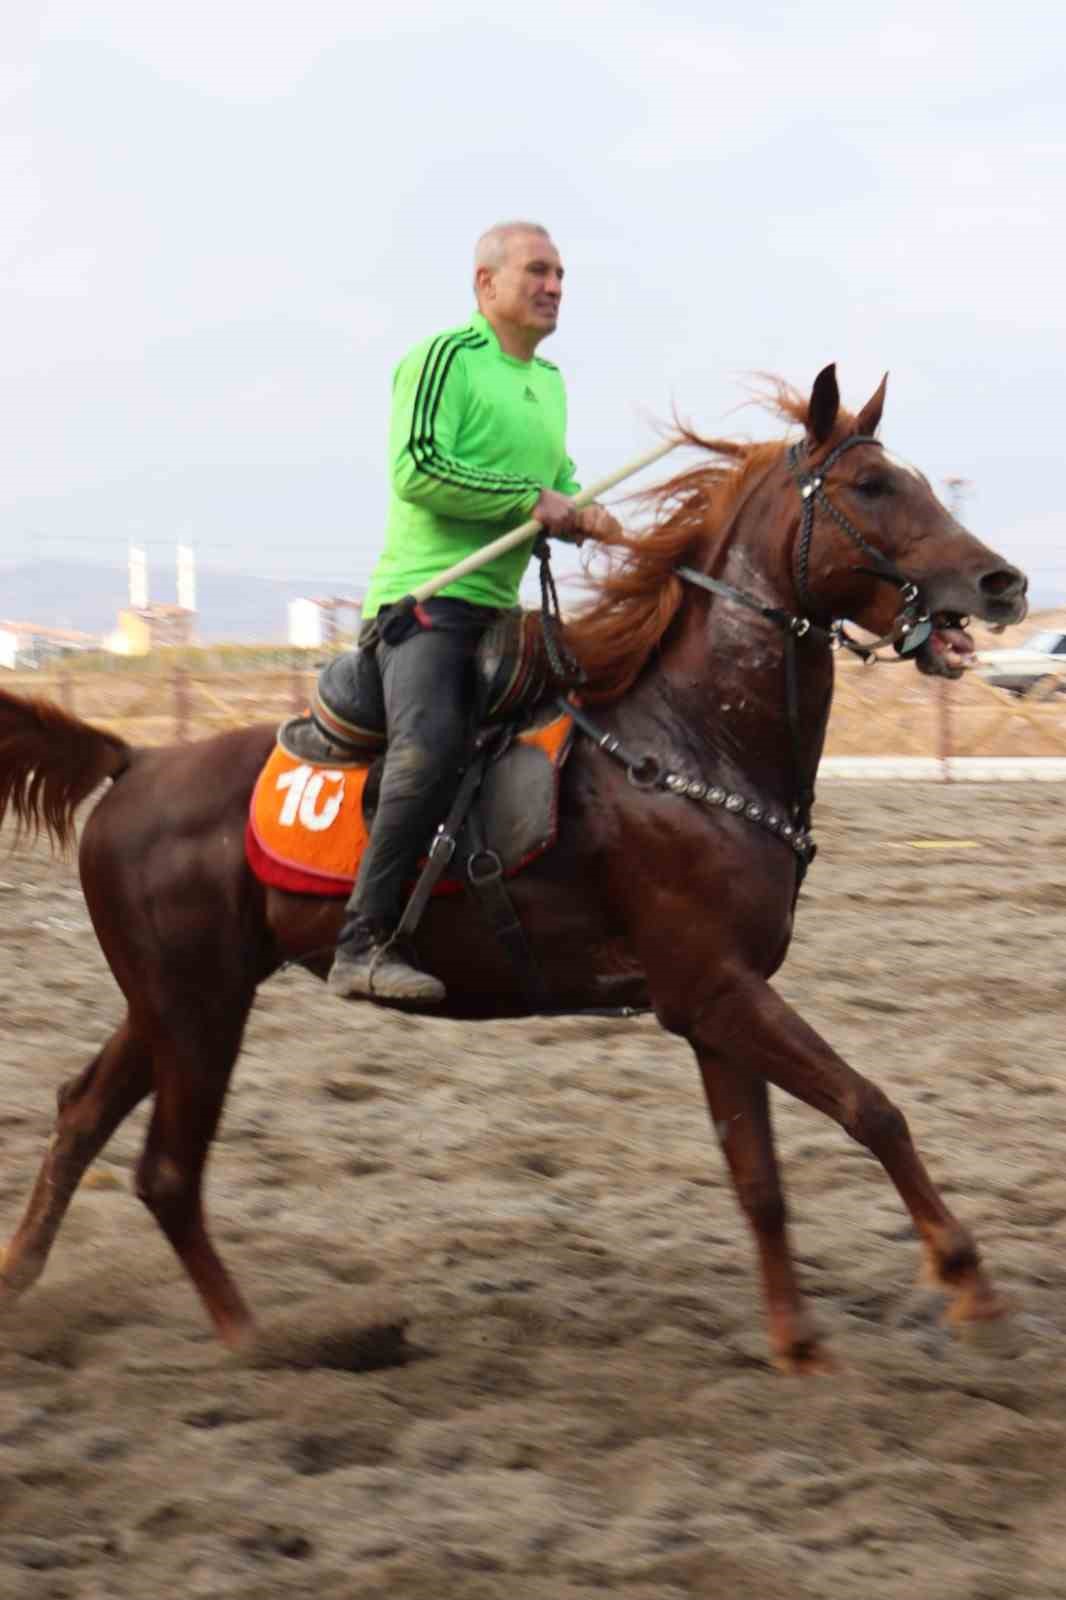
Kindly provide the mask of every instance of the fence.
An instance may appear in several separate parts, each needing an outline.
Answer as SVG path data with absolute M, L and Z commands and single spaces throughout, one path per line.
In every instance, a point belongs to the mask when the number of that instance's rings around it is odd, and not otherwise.
M 909 665 L 895 662 L 864 667 L 858 661 L 842 660 L 837 663 L 836 685 L 826 747 L 828 757 L 933 757 L 942 763 L 942 777 L 950 777 L 949 761 L 961 758 L 1066 758 L 1066 697 L 1056 692 L 1058 682 L 1039 686 L 1026 695 L 1016 696 L 990 686 L 974 672 L 956 681 L 921 676 Z
M 159 651 L 147 661 L 103 663 L 83 657 L 51 671 L 0 674 L 0 683 L 16 693 L 47 696 L 85 719 L 106 725 L 136 744 L 179 742 L 255 722 L 279 721 L 306 708 L 322 657 L 321 651 Z M 826 748 L 827 757 L 924 757 L 939 760 L 941 776 L 950 777 L 950 757 L 1066 757 L 1066 695 L 1040 693 L 1017 697 L 992 688 L 972 673 L 958 682 L 920 677 L 911 666 L 895 664 L 864 667 L 849 660 L 838 660 L 835 695 Z
M 204 660 L 190 659 L 192 652 L 181 652 L 179 659 L 167 659 L 171 652 L 157 652 L 152 669 L 146 670 L 143 662 L 104 667 L 81 660 L 54 670 L 1 674 L 0 685 L 16 693 L 52 699 L 72 713 L 120 733 L 133 744 L 148 745 L 181 742 L 257 722 L 280 720 L 306 709 L 321 661 L 318 653 L 293 652 L 287 662 L 279 660 L 280 652 L 271 652 L 262 664 L 256 664 L 247 650 L 230 659 L 220 652 L 204 653 Z

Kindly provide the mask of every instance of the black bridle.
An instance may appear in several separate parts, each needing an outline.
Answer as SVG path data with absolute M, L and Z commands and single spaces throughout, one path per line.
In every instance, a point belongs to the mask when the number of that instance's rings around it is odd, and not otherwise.
M 809 589 L 809 569 L 816 511 L 821 508 L 841 529 L 870 563 L 859 568 L 858 572 L 892 584 L 897 588 L 902 604 L 890 632 L 863 649 L 871 653 L 882 645 L 891 643 L 899 656 L 911 655 L 931 636 L 933 625 L 928 610 L 923 604 L 919 586 L 873 546 L 828 497 L 825 488 L 825 478 L 841 456 L 855 446 L 866 444 L 882 448 L 881 442 L 872 436 L 855 434 L 839 443 L 816 469 L 800 464 L 806 447 L 798 442 L 789 449 L 788 464 L 799 489 L 803 507 L 795 557 L 795 580 L 801 607 L 806 611 L 815 610 L 817 604 Z M 854 650 L 856 644 L 843 631 L 843 622 L 834 623 L 841 644 Z
M 853 435 L 838 444 L 815 469 L 801 463 L 806 446 L 797 442 L 788 451 L 788 464 L 801 496 L 802 512 L 793 563 L 794 580 L 801 611 L 795 613 L 763 603 L 747 593 L 684 565 L 673 569 L 684 580 L 751 609 L 782 628 L 788 638 L 805 638 L 837 648 L 844 648 L 868 662 L 881 659 L 875 651 L 890 643 L 899 657 L 912 656 L 930 636 L 934 626 L 918 585 L 875 548 L 827 496 L 824 483 L 830 470 L 845 452 L 862 443 L 884 448 L 874 436 Z M 815 623 L 809 614 L 820 609 L 809 587 L 810 556 L 818 508 L 824 511 L 851 540 L 868 562 L 856 572 L 893 584 L 899 592 L 901 607 L 888 632 L 866 645 L 846 633 L 843 619 L 834 619 L 825 627 Z
M 795 585 L 801 610 L 797 614 L 762 602 L 744 591 L 683 565 L 673 569 L 683 580 L 749 608 L 781 628 L 785 636 L 784 663 L 786 709 L 793 760 L 796 797 L 791 810 L 797 827 L 808 833 L 814 796 L 813 785 L 802 777 L 797 640 L 804 639 L 834 648 L 845 648 L 868 663 L 880 659 L 875 652 L 883 645 L 892 644 L 900 660 L 913 655 L 930 636 L 934 626 L 918 585 L 876 549 L 827 496 L 824 483 L 833 466 L 848 450 L 863 444 L 884 448 L 874 436 L 855 434 L 838 443 L 816 468 L 804 463 L 807 448 L 802 441 L 790 446 L 787 463 L 801 495 L 802 511 L 793 564 Z M 820 610 L 809 586 L 809 567 L 817 510 L 822 509 L 847 536 L 869 563 L 856 571 L 896 586 L 901 604 L 890 631 L 867 646 L 847 634 L 843 619 L 833 618 L 827 627 L 816 624 L 808 613 Z
M 803 503 L 793 562 L 795 586 L 800 609 L 797 613 L 766 603 L 743 590 L 681 564 L 672 570 L 681 580 L 754 611 L 783 631 L 785 700 L 793 762 L 795 796 L 787 817 L 775 815 L 760 803 L 712 784 L 663 769 L 656 758 L 631 752 L 567 698 L 559 700 L 578 725 L 607 754 L 626 767 L 630 780 L 639 788 L 662 789 L 710 807 L 720 806 L 770 830 L 795 852 L 802 875 L 816 851 L 809 827 L 814 796 L 813 784 L 803 777 L 797 642 L 804 639 L 834 649 L 844 648 L 868 662 L 886 659 L 875 654 L 881 646 L 891 643 L 899 660 L 912 656 L 933 633 L 933 623 L 919 586 L 870 543 L 829 498 L 824 488 L 828 473 L 845 452 L 863 443 L 883 448 L 875 437 L 855 434 L 836 445 L 816 468 L 804 463 L 806 446 L 799 441 L 788 450 L 788 464 Z M 888 633 L 866 645 L 847 634 L 843 619 L 833 618 L 826 627 L 808 615 L 820 609 L 809 587 L 809 567 L 817 510 L 821 509 L 832 519 L 868 562 L 856 571 L 895 586 L 901 606 Z M 558 633 L 558 603 L 547 573 L 546 548 L 542 562 L 542 606 L 548 652 L 557 682 L 577 686 L 583 677 L 576 662 L 562 649 Z

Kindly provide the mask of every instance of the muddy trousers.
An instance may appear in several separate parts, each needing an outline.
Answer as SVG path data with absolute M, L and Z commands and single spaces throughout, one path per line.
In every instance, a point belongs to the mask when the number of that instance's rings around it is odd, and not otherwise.
M 399 643 L 378 642 L 375 658 L 382 677 L 388 742 L 379 797 L 370 837 L 346 910 L 346 918 L 361 917 L 382 929 L 393 931 L 400 918 L 421 859 L 453 800 L 470 747 L 475 699 L 475 651 L 482 634 L 499 613 L 489 608 L 444 601 L 428 603 L 425 610 L 434 616 L 433 627 L 417 627 Z

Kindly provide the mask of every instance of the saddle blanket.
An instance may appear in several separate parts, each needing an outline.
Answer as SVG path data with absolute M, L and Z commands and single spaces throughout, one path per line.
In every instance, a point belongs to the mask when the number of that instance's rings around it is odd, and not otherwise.
M 253 791 L 245 839 L 246 855 L 251 869 L 263 883 L 295 893 L 339 897 L 348 895 L 370 834 L 364 806 L 372 764 L 316 758 L 313 752 L 317 734 L 305 717 L 286 723 Z M 499 856 L 505 876 L 512 876 L 552 846 L 557 836 L 559 775 L 572 743 L 573 720 L 566 713 L 517 735 L 503 754 L 488 764 L 471 809 L 479 807 L 486 844 Z M 454 893 L 462 887 L 462 871 L 470 852 L 460 828 L 455 857 L 433 893 Z

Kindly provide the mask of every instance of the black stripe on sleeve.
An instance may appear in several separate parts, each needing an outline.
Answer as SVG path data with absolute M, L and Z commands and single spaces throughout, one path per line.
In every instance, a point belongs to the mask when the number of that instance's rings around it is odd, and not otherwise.
M 436 385 L 441 365 L 450 359 L 456 348 L 479 337 L 472 328 L 439 336 L 430 347 L 423 365 L 412 414 L 411 434 L 409 442 L 412 446 L 422 436 L 426 407 L 430 396 Z
M 533 479 L 471 467 L 443 454 L 436 445 L 434 429 L 449 371 L 456 356 L 463 350 L 484 348 L 489 342 L 473 328 L 436 340 L 427 355 L 412 416 L 409 450 L 415 465 L 426 475 L 469 491 L 497 495 L 536 489 Z

